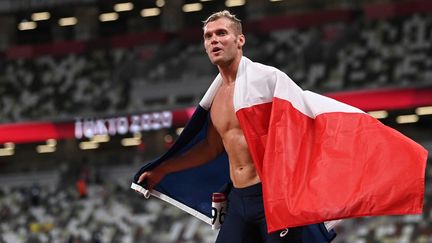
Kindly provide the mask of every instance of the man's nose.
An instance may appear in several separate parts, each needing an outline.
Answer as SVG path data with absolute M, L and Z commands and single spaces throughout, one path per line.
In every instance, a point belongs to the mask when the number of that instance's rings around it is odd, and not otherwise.
M 218 38 L 217 35 L 212 35 L 210 41 L 212 44 L 217 43 L 218 42 Z

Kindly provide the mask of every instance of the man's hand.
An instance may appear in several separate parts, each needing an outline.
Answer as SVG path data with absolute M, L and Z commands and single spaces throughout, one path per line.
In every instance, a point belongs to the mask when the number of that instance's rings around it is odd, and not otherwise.
M 155 170 L 147 171 L 141 174 L 138 180 L 139 185 L 142 181 L 146 181 L 146 189 L 148 190 L 152 190 L 156 184 L 157 184 L 165 177 L 166 173 L 162 170 L 154 169 Z

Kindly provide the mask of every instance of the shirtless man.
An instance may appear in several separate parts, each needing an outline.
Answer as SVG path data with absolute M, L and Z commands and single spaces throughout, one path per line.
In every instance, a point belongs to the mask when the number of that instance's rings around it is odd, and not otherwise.
M 210 112 L 211 121 L 208 128 L 207 138 L 196 145 L 186 153 L 165 162 L 153 170 L 145 172 L 139 177 L 138 184 L 147 179 L 147 185 L 150 190 L 167 174 L 201 165 L 215 158 L 224 151 L 228 154 L 231 179 L 234 187 L 229 196 L 229 209 L 224 223 L 216 241 L 221 243 L 252 242 L 258 240 L 258 242 L 301 242 L 301 228 L 291 229 L 287 235 L 276 232 L 268 235 L 264 214 L 260 179 L 255 168 L 243 133 L 241 129 L 233 107 L 233 97 L 236 77 L 240 61 L 243 55 L 242 47 L 245 43 L 245 37 L 242 33 L 242 27 L 240 21 L 233 15 L 227 11 L 221 11 L 210 16 L 204 23 L 203 32 L 205 50 L 211 62 L 217 66 L 224 82 L 219 89 L 213 101 Z

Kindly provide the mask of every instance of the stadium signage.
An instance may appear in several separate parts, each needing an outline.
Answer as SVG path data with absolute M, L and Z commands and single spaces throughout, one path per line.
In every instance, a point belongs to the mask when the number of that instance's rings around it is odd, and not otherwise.
M 133 115 L 129 117 L 126 116 L 100 119 L 77 119 L 75 122 L 74 131 L 76 139 L 91 138 L 97 135 L 107 135 L 111 136 L 118 135 L 123 135 L 129 133 L 143 132 L 147 131 L 158 130 L 165 128 L 169 128 L 172 126 L 173 116 L 172 112 L 168 111 L 161 112 L 156 112 L 139 115 Z

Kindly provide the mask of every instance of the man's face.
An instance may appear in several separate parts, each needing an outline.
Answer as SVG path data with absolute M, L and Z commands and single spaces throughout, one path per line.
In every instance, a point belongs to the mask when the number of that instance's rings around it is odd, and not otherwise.
M 216 65 L 222 66 L 230 64 L 238 55 L 242 55 L 242 47 L 244 44 L 244 36 L 235 32 L 232 22 L 226 18 L 221 18 L 214 21 L 208 23 L 204 28 L 204 46 L 207 53 L 211 62 Z

